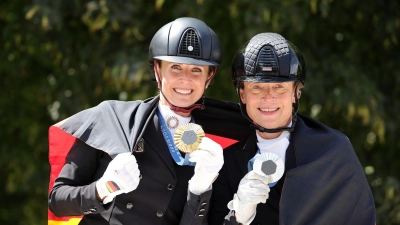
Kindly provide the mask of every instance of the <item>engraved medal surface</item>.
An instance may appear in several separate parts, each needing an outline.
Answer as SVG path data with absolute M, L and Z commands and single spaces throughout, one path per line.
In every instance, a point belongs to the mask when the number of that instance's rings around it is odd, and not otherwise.
M 193 123 L 188 123 L 181 126 L 175 131 L 174 138 L 174 142 L 177 148 L 181 151 L 185 153 L 190 153 L 194 151 L 199 149 L 199 145 L 202 139 L 205 135 L 204 131 L 200 125 Z
M 257 172 L 257 173 L 264 174 L 268 177 L 268 183 L 272 183 L 276 182 L 283 176 L 284 170 L 284 163 L 282 159 L 276 154 L 269 152 L 265 153 L 262 153 L 256 157 L 253 166 L 253 170 Z

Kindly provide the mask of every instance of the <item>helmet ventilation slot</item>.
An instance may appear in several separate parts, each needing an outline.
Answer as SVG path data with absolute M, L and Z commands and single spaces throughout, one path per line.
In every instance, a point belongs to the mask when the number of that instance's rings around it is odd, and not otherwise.
M 277 57 L 276 59 L 275 53 L 272 47 L 270 46 L 266 46 L 264 47 L 263 47 L 259 54 L 257 61 L 257 72 L 265 73 L 272 72 L 276 72 L 278 67 Z
M 179 50 L 178 55 L 181 56 L 189 56 L 194 57 L 192 56 L 200 57 L 201 55 L 200 48 L 201 50 L 200 45 L 199 38 L 196 32 L 192 29 L 187 29 L 189 30 L 186 30 L 183 36 L 179 45 Z

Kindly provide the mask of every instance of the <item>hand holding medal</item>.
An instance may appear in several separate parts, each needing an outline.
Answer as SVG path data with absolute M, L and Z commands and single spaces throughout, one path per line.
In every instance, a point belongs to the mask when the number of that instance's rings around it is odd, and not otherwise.
M 174 138 L 174 142 L 177 148 L 181 151 L 185 153 L 191 153 L 194 151 L 199 149 L 199 143 L 200 145 L 202 138 L 206 136 L 205 135 L 204 131 L 200 125 L 193 123 L 188 123 L 181 126 L 175 131 Z
M 182 152 L 186 153 L 186 155 L 190 155 L 190 162 L 196 163 L 193 177 L 189 180 L 189 184 L 188 188 L 190 192 L 199 195 L 210 189 L 213 182 L 216 178 L 224 162 L 222 147 L 216 142 L 209 138 L 205 137 L 204 131 L 200 125 L 193 123 L 188 123 L 181 126 L 175 131 L 174 138 L 174 142 L 177 148 Z
M 284 164 L 282 159 L 277 154 L 269 152 L 256 155 L 253 165 L 253 169 L 244 176 L 241 180 L 237 191 L 234 195 L 234 198 L 228 204 L 228 209 L 233 210 L 237 222 L 241 224 L 250 224 L 255 218 L 257 206 L 260 203 L 265 203 L 269 197 L 270 185 L 278 181 L 283 176 L 284 170 Z

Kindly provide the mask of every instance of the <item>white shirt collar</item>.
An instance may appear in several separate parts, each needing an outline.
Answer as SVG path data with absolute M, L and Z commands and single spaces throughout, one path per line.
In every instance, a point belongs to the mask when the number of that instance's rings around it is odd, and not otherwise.
M 182 125 L 190 122 L 191 118 L 192 117 L 184 117 L 177 114 L 167 106 L 162 104 L 159 101 L 158 106 L 158 107 L 163 118 L 166 123 L 169 130 L 172 135 L 173 136 L 176 130 Z

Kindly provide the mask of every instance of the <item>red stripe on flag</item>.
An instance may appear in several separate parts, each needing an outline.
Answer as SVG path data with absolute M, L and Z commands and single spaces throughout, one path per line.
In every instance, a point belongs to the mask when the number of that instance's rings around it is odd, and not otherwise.
M 205 136 L 211 139 L 221 145 L 222 148 L 224 149 L 238 142 L 238 140 L 228 138 L 216 135 L 208 134 L 206 132 Z
M 54 185 L 54 181 L 58 176 L 65 162 L 66 157 L 69 151 L 75 142 L 76 138 L 67 133 L 59 128 L 60 127 L 52 126 L 48 130 L 49 148 L 50 177 L 49 187 L 48 194 Z M 57 217 L 48 209 L 48 224 L 78 224 L 82 216 Z

